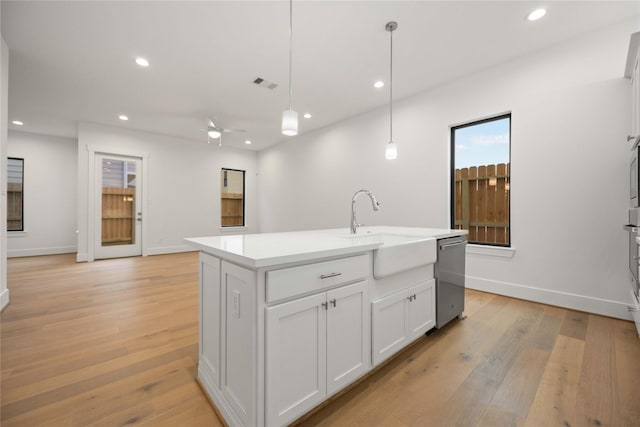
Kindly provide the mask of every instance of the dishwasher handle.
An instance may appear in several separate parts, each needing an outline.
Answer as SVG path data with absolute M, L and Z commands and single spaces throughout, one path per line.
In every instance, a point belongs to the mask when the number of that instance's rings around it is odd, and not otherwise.
M 448 248 L 460 246 L 462 245 L 463 246 L 467 244 L 467 241 L 458 241 L 460 242 L 450 243 L 444 243 L 439 245 L 440 250 L 443 250 Z

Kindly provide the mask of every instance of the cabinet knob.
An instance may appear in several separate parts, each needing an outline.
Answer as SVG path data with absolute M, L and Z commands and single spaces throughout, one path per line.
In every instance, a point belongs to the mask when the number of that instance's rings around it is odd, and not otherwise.
M 321 304 L 324 309 L 327 310 L 328 310 L 328 303 L 326 302 L 324 302 Z
M 331 303 L 333 307 L 336 307 L 336 299 L 332 299 L 331 301 L 330 299 L 330 303 Z

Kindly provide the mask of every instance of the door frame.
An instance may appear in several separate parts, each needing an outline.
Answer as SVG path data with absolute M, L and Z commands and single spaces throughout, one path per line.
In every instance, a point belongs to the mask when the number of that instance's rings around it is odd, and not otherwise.
M 87 146 L 88 156 L 88 178 L 87 201 L 87 261 L 91 262 L 95 261 L 95 236 L 96 228 L 95 224 L 96 212 L 96 195 L 95 189 L 97 185 L 95 167 L 96 155 L 106 155 L 130 157 L 141 159 L 142 166 L 141 183 L 139 180 L 141 191 L 142 227 L 141 231 L 142 235 L 141 241 L 142 249 L 142 256 L 148 256 L 148 230 L 147 221 L 148 217 L 147 213 L 148 203 L 148 180 L 146 176 L 149 171 L 149 153 L 140 151 L 123 149 L 116 149 L 111 147 L 99 145 Z

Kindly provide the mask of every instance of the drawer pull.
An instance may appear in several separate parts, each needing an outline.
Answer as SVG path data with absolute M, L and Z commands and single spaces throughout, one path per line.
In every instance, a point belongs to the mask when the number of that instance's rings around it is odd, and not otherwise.
M 320 276 L 321 279 L 325 279 L 335 277 L 342 275 L 342 274 L 343 273 L 338 272 L 334 273 L 324 274 Z

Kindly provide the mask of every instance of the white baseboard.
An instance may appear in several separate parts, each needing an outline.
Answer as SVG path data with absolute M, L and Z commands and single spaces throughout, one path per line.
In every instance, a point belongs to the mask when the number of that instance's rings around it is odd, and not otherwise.
M 10 300 L 9 295 L 9 289 L 4 289 L 0 295 L 0 311 L 1 311 L 8 305 Z
M 198 250 L 190 246 L 184 245 L 178 245 L 180 246 L 157 247 L 153 248 L 149 248 L 145 251 L 144 256 L 148 256 L 169 254 L 187 252 L 193 252 Z M 86 253 L 78 253 L 76 257 L 76 262 L 89 262 L 89 255 Z
M 625 320 L 633 320 L 627 308 L 628 303 L 595 298 L 574 294 L 527 286 L 504 282 L 489 280 L 481 278 L 466 276 L 466 287 L 468 288 L 497 294 L 566 308 L 612 317 Z
M 177 246 L 159 247 L 152 248 L 148 248 L 145 255 L 157 255 L 177 253 L 186 252 L 193 252 L 198 250 L 193 247 L 186 245 L 181 245 Z
M 53 247 L 43 248 L 21 249 L 7 250 L 7 258 L 20 257 L 37 256 L 59 254 L 71 253 L 75 253 L 78 249 L 74 246 L 70 246 L 66 247 Z

